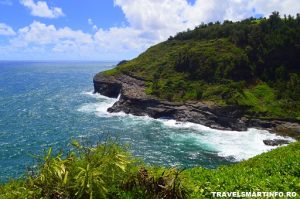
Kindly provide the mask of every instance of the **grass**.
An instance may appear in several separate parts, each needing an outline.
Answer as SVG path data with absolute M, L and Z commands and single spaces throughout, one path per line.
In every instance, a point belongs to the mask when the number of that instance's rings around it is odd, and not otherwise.
M 300 197 L 300 142 L 293 143 L 287 146 L 279 148 L 257 156 L 251 159 L 233 165 L 220 167 L 214 170 L 197 167 L 180 171 L 174 168 L 153 167 L 144 164 L 129 154 L 126 147 L 120 146 L 110 142 L 93 147 L 85 147 L 74 141 L 75 149 L 64 158 L 62 158 L 62 154 L 53 155 L 51 148 L 45 155 L 42 162 L 37 169 L 26 174 L 23 178 L 9 182 L 0 186 L 0 198 L 6 199 L 31 198 L 148 198 L 212 198 L 212 192 L 220 191 L 233 192 L 255 192 L 259 191 L 266 192 L 296 192 Z
M 294 192 L 298 193 L 298 197 L 300 197 L 300 142 L 293 143 L 288 146 L 279 148 L 234 165 L 221 167 L 215 170 L 211 170 L 199 167 L 187 170 L 183 173 L 185 181 L 184 183 L 188 188 L 189 190 L 193 190 L 190 196 L 192 198 L 212 198 L 211 191 L 242 192 Z
M 272 118 L 297 118 L 297 116 L 300 116 L 300 111 L 296 107 L 300 104 L 296 104 L 296 106 L 288 107 L 289 102 L 283 99 L 278 99 L 276 95 L 276 91 L 269 86 L 265 83 L 260 83 L 255 86 L 251 88 L 244 89 L 241 93 L 234 97 L 239 105 L 248 106 L 250 107 L 249 112 L 253 115 L 259 117 Z
M 113 75 L 115 75 L 119 73 L 118 69 L 116 68 L 112 68 L 114 69 L 107 70 L 103 72 L 103 74 L 108 76 Z
M 244 105 L 252 107 L 251 111 L 254 113 L 265 115 L 272 115 L 278 117 L 284 117 L 287 115 L 283 112 L 283 108 L 280 103 L 276 98 L 275 91 L 266 84 L 265 83 L 261 83 L 254 87 L 249 89 L 245 89 L 243 92 L 243 95 L 239 98 L 238 102 L 240 105 Z

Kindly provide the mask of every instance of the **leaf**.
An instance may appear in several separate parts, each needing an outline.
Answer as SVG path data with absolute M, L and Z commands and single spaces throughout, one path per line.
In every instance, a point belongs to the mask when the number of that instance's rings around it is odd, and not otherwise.
M 124 173 L 126 170 L 126 166 L 120 163 L 115 163 L 116 167 L 117 165 Z
M 69 173 L 70 172 L 66 171 L 63 182 L 65 184 L 67 184 L 68 179 L 68 175 Z
M 79 149 L 83 148 L 82 147 L 80 143 L 76 140 L 73 140 L 72 143 L 73 146 Z
M 45 161 L 46 161 L 50 158 L 52 151 L 52 147 L 50 147 L 48 151 L 46 158 L 45 156 Z

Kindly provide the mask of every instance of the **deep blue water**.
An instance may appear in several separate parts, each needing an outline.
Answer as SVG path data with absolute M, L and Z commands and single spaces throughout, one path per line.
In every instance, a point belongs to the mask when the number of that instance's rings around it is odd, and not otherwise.
M 197 165 L 214 168 L 222 164 L 228 164 L 233 161 L 251 157 L 271 148 L 262 145 L 262 139 L 275 137 L 267 132 L 253 129 L 246 132 L 217 131 L 198 125 L 187 123 L 177 123 L 173 121 L 151 119 L 147 117 L 138 117 L 122 114 L 109 114 L 105 110 L 117 100 L 108 98 L 92 93 L 93 89 L 92 78 L 98 72 L 112 67 L 114 63 L 96 62 L 0 62 L 0 182 L 4 182 L 11 178 L 16 178 L 21 176 L 28 166 L 32 166 L 34 162 L 30 154 L 42 154 L 45 149 L 52 147 L 57 151 L 61 149 L 68 150 L 70 141 L 76 139 L 87 144 L 94 144 L 107 138 L 116 138 L 122 143 L 128 143 L 133 154 L 141 158 L 147 163 L 169 166 L 191 167 Z

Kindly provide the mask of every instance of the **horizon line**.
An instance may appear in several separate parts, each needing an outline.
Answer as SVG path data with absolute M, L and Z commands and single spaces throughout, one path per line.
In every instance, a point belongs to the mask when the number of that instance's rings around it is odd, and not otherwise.
M 71 60 L 73 59 L 67 60 L 45 60 L 47 59 L 43 60 L 37 60 L 31 59 L 33 60 L 27 59 L 29 60 L 25 59 L 23 60 L 15 59 L 17 60 L 7 59 L 8 60 L 4 59 L 0 59 L 0 62 L 118 62 L 121 60 Z

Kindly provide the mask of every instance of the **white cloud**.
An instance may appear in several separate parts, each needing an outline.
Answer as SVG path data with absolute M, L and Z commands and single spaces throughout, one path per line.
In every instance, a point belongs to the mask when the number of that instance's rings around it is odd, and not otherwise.
M 118 28 L 114 27 L 116 28 L 111 28 L 108 30 L 103 30 L 101 29 L 96 32 L 94 36 L 95 42 L 100 48 L 105 49 L 108 51 L 114 51 L 119 52 L 131 50 L 144 49 L 153 43 L 153 41 L 146 39 L 148 38 L 144 38 L 140 35 L 144 32 L 128 27 L 122 28 Z
M 299 0 L 269 0 L 266 4 L 265 0 L 208 0 L 196 0 L 194 4 L 191 4 L 184 0 L 114 0 L 115 6 L 119 6 L 125 15 L 129 25 L 125 27 L 112 28 L 107 31 L 99 30 L 96 34 L 96 38 L 103 38 L 98 40 L 100 44 L 105 44 L 106 48 L 125 49 L 141 49 L 141 51 L 156 43 L 166 40 L 169 36 L 189 28 L 192 29 L 203 22 L 230 20 L 236 21 L 253 16 L 257 14 L 262 14 L 265 16 L 269 16 L 274 10 L 279 11 L 283 14 L 290 14 L 295 15 L 300 9 L 300 5 Z
M 269 15 L 270 14 L 274 11 L 279 11 L 281 15 L 286 14 L 297 15 L 295 14 L 300 13 L 300 1 L 298 0 L 271 0 L 267 1 L 263 0 L 251 0 L 249 3 L 249 5 L 257 10 L 257 12 L 261 13 L 265 15 Z
M 0 23 L 0 35 L 9 36 L 15 35 L 16 34 L 13 29 L 9 26 L 3 23 Z
M 99 30 L 98 29 L 97 24 L 96 26 L 91 18 L 88 19 L 88 24 L 93 27 L 91 28 L 95 31 Z
M 99 29 L 94 33 L 85 33 L 79 30 L 74 30 L 68 27 L 58 28 L 53 25 L 47 25 L 38 21 L 34 21 L 33 23 L 20 29 L 16 32 L 16 36 L 11 38 L 8 46 L 2 46 L 2 51 L 10 52 L 13 54 L 18 54 L 32 56 L 34 55 L 39 58 L 50 59 L 53 57 L 64 59 L 118 59 L 131 57 L 135 56 L 148 47 L 154 42 L 142 37 L 143 32 L 129 27 L 120 28 L 116 27 L 111 28 L 108 30 Z
M 61 8 L 57 7 L 53 7 L 49 8 L 49 7 L 45 1 L 37 1 L 36 3 L 32 0 L 20 0 L 20 3 L 31 10 L 31 15 L 39 17 L 52 18 L 57 18 L 61 16 L 64 16 L 64 14 Z
M 89 17 L 88 22 L 89 25 L 93 25 L 93 22 L 91 18 L 90 19 Z
M 151 40 L 155 43 L 166 39 L 171 35 L 173 35 L 180 31 L 186 30 L 187 28 L 191 29 L 203 22 L 218 21 L 216 20 L 222 21 L 225 19 L 238 20 L 253 15 L 252 9 L 249 9 L 249 7 L 245 1 L 233 0 L 212 0 L 208 1 L 204 0 L 198 0 L 192 5 L 185 0 L 142 0 L 144 1 L 136 0 L 114 0 L 115 6 L 119 6 L 123 10 L 130 27 L 141 32 L 140 36 Z
M 58 29 L 53 25 L 48 25 L 35 21 L 33 23 L 28 26 L 25 27 L 18 30 L 18 36 L 12 40 L 15 43 L 21 43 L 21 41 L 26 44 L 34 44 L 41 45 L 54 44 L 62 40 L 66 39 L 81 43 L 91 43 L 92 39 L 90 35 L 86 34 L 81 31 L 75 31 L 71 29 L 68 27 Z
M 262 14 L 266 17 L 276 10 L 283 14 L 290 14 L 294 15 L 298 12 L 300 12 L 300 4 L 299 0 L 267 0 L 269 1 L 261 0 L 196 0 L 193 5 L 189 4 L 186 0 L 142 0 L 144 1 L 136 0 L 114 0 L 115 6 L 119 6 L 123 11 L 129 23 L 130 27 L 144 32 L 144 35 L 151 35 L 151 37 L 157 39 L 153 41 L 160 41 L 165 40 L 168 36 L 173 35 L 177 32 L 182 31 L 188 28 L 193 28 L 203 22 L 222 21 L 226 19 L 235 21 L 254 16 L 257 14 Z
M 93 30 L 96 30 L 94 31 L 98 30 L 98 27 L 96 25 L 94 25 L 92 26 Z
M 35 21 L 28 26 L 21 28 L 17 31 L 17 36 L 11 39 L 10 40 L 10 47 L 15 51 L 22 51 L 25 49 L 39 49 L 36 53 L 40 54 L 40 50 L 43 49 L 47 52 L 46 58 L 52 55 L 60 56 L 65 59 L 65 54 L 74 58 L 84 58 L 89 56 L 90 52 L 93 52 L 94 46 L 94 41 L 92 35 L 85 33 L 80 30 L 73 30 L 68 27 L 61 28 L 57 28 L 53 25 L 47 25 L 37 21 Z
M 300 9 L 300 4 L 298 0 L 263 0 L 196 0 L 193 5 L 184 0 L 114 0 L 115 5 L 121 8 L 125 15 L 128 25 L 116 26 L 106 29 L 98 28 L 94 21 L 90 18 L 86 21 L 95 31 L 89 33 L 78 30 L 74 30 L 68 27 L 58 28 L 53 25 L 47 25 L 36 21 L 29 25 L 20 29 L 15 34 L 12 29 L 6 28 L 11 35 L 17 34 L 10 39 L 9 45 L 3 46 L 0 50 L 0 59 L 1 53 L 14 52 L 18 54 L 28 53 L 28 56 L 36 56 L 36 58 L 51 59 L 49 58 L 62 59 L 128 59 L 134 57 L 152 45 L 162 41 L 175 34 L 188 28 L 193 28 L 203 22 L 207 22 L 227 19 L 235 21 L 259 14 L 267 16 L 276 10 L 283 14 L 290 14 L 295 15 Z M 30 4 L 38 5 L 39 3 L 34 4 L 32 0 L 21 0 Z
M 115 0 L 115 5 L 120 6 L 124 13 L 131 28 L 141 31 L 144 33 L 142 36 L 147 36 L 152 38 L 155 42 L 160 41 L 171 35 L 175 33 L 179 30 L 184 30 L 186 27 L 186 10 L 192 7 L 184 0 L 146 0 L 142 1 L 134 0 Z

